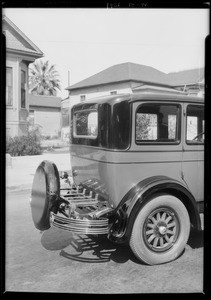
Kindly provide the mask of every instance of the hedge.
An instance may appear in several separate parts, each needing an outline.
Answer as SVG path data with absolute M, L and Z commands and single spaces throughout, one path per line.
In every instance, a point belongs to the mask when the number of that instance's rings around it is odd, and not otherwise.
M 28 132 L 28 134 L 23 136 L 17 136 L 8 138 L 6 142 L 6 153 L 8 153 L 12 156 L 19 156 L 34 155 L 38 155 L 42 154 L 41 142 L 41 138 L 40 135 L 37 130 L 33 130 L 33 131 Z

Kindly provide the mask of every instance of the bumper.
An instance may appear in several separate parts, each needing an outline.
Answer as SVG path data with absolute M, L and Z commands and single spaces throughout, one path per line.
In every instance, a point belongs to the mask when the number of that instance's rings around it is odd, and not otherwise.
M 58 228 L 80 234 L 89 234 L 93 235 L 100 234 L 108 234 L 109 230 L 108 218 L 100 218 L 96 220 L 88 219 L 83 219 L 65 218 L 57 215 L 52 212 L 51 213 L 52 225 Z
M 104 216 L 113 211 L 108 202 L 103 200 L 98 199 L 98 195 L 96 193 L 93 197 L 93 192 L 89 192 L 85 189 L 81 187 L 70 187 L 66 188 L 61 188 L 60 193 L 60 203 L 57 212 L 50 212 L 50 224 L 58 228 L 80 234 L 88 234 L 92 235 L 107 234 L 109 233 L 109 218 L 105 217 Z

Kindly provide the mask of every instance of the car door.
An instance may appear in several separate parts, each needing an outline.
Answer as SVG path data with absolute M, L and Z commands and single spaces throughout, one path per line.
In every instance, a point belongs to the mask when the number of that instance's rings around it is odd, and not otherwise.
M 185 122 L 183 140 L 183 158 L 182 167 L 183 177 L 189 188 L 192 193 L 197 201 L 203 201 L 204 195 L 204 140 L 205 136 L 204 131 L 205 126 L 204 115 L 204 105 L 196 103 L 197 104 L 184 104 Z

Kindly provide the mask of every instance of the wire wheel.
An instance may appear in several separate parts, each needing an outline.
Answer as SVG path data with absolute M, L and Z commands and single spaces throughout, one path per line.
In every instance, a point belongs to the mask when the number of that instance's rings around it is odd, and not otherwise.
M 188 239 L 190 231 L 190 220 L 188 212 L 181 200 L 172 195 L 164 194 L 163 195 L 155 196 L 149 200 L 140 208 L 134 221 L 130 239 L 130 247 L 136 257 L 141 261 L 151 265 L 165 263 L 174 260 L 181 254 L 184 249 Z
M 156 252 L 167 251 L 176 241 L 179 233 L 180 227 L 177 216 L 173 210 L 168 208 L 163 207 L 158 209 L 157 209 L 150 214 L 148 218 L 147 218 L 143 227 L 143 232 L 144 240 L 147 246 L 152 250 Z

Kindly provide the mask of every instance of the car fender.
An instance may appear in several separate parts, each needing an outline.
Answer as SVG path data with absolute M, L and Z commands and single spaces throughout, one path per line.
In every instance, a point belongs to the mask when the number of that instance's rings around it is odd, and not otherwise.
M 186 185 L 181 182 L 166 176 L 152 176 L 154 177 L 147 178 L 140 182 L 129 190 L 127 194 L 123 197 L 119 205 L 115 210 L 115 214 L 118 220 L 122 220 L 119 223 L 119 229 L 118 226 L 118 221 L 115 224 L 115 231 L 111 226 L 111 235 L 108 237 L 116 242 L 122 243 L 125 242 L 129 239 L 136 216 L 140 210 L 143 205 L 153 197 L 151 196 L 167 193 L 175 196 L 179 198 L 183 203 L 185 205 L 190 217 L 190 220 L 193 227 L 200 230 L 201 228 L 201 222 L 199 214 L 197 208 L 196 201 L 194 197 Z M 119 232 L 116 235 L 114 231 Z

